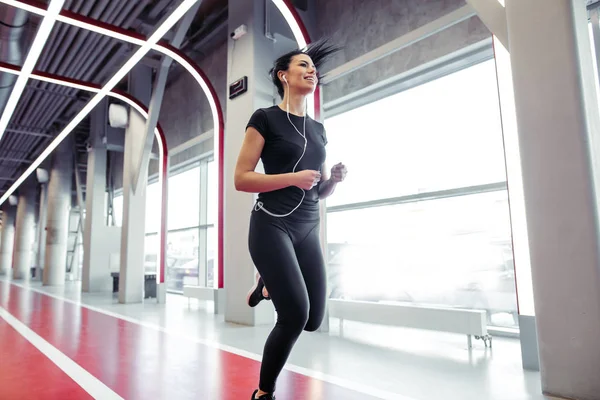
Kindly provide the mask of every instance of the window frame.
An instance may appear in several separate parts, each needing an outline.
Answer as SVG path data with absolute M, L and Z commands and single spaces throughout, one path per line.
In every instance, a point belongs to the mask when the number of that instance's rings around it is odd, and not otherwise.
M 327 103 L 323 106 L 324 118 L 331 118 L 416 87 L 494 59 L 493 39 L 491 38 L 479 42 L 415 68 L 408 71 Z M 339 205 L 328 207 L 325 202 L 325 211 L 323 217 L 325 227 L 327 223 L 327 214 L 377 207 L 411 203 L 502 191 L 508 191 L 507 179 L 501 181 L 465 187 L 459 187 L 443 190 L 417 193 L 408 195 Z M 519 330 L 510 328 L 496 328 L 489 325 L 488 329 L 495 332 L 499 330 L 508 332 L 508 336 L 518 335 Z M 323 241 L 327 250 L 327 234 L 325 229 Z

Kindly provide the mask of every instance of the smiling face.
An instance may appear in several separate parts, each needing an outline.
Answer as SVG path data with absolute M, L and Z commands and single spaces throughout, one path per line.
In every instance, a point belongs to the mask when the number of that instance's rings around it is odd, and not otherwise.
M 288 70 L 279 72 L 281 82 L 286 90 L 288 87 L 295 93 L 306 95 L 314 92 L 318 82 L 317 72 L 313 62 L 309 56 L 305 54 L 300 54 L 292 57 Z M 283 80 L 283 76 L 286 76 L 287 83 Z

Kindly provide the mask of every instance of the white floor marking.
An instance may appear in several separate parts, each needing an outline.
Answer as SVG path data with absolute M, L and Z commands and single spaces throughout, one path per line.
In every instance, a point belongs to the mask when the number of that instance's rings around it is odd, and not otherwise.
M 95 399 L 117 400 L 122 398 L 83 368 L 50 344 L 13 316 L 4 308 L 0 307 L 0 318 L 4 319 L 14 329 L 41 352 L 80 386 Z
M 173 336 L 227 352 L 240 356 L 258 361 L 263 360 L 261 355 L 214 341 L 210 341 L 195 337 L 183 334 L 178 331 L 153 324 L 86 304 L 81 302 L 58 296 L 33 287 L 28 286 L 1 278 L 0 280 L 23 289 L 32 291 L 100 313 L 109 316 L 151 329 L 163 332 L 171 336 Z M 283 369 L 346 388 L 356 392 L 387 400 L 417 400 L 417 399 L 375 388 L 362 384 L 314 370 L 291 364 L 287 364 Z

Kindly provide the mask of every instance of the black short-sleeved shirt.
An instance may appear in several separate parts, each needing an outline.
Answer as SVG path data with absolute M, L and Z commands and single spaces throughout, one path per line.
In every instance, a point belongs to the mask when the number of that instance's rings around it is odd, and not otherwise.
M 304 139 L 298 132 L 303 133 L 303 123 L 304 117 L 297 116 L 290 113 L 288 118 L 286 111 L 277 106 L 255 110 L 246 127 L 253 127 L 264 137 L 265 141 L 261 156 L 262 163 L 266 174 L 274 174 L 291 173 L 298 160 L 302 155 L 304 147 Z M 327 141 L 324 125 L 306 116 L 306 131 L 307 145 L 305 153 L 296 168 L 296 172 L 309 169 L 321 172 L 326 156 L 325 146 Z M 281 215 L 289 213 L 296 207 L 302 198 L 302 189 L 293 186 L 259 194 L 258 199 L 269 212 Z M 318 185 L 307 191 L 301 206 L 292 214 L 309 218 L 318 218 L 319 204 Z M 292 122 L 298 131 L 291 124 Z

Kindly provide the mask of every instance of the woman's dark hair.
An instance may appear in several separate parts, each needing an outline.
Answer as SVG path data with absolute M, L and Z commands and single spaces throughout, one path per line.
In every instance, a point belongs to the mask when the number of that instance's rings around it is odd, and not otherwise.
M 296 49 L 281 56 L 275 61 L 274 66 L 270 71 L 270 75 L 273 83 L 277 88 L 280 96 L 282 99 L 284 96 L 284 89 L 282 84 L 278 77 L 278 71 L 287 71 L 293 57 L 297 55 L 304 54 L 308 55 L 312 60 L 317 70 L 317 74 L 320 85 L 323 75 L 319 73 L 321 66 L 327 62 L 331 55 L 342 49 L 340 48 L 329 44 L 328 39 L 321 39 L 321 40 L 311 43 L 305 49 Z

